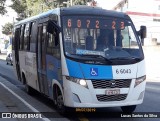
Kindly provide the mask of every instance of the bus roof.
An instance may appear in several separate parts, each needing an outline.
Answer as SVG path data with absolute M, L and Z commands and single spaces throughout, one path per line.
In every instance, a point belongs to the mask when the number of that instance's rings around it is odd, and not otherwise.
M 61 8 L 61 14 L 64 15 L 81 15 L 79 14 L 86 15 L 96 15 L 100 16 L 100 15 L 117 17 L 122 18 L 126 18 L 124 19 L 128 18 L 128 15 L 124 13 L 111 10 L 101 9 L 103 8 L 90 6 L 79 5 L 77 6 L 78 5 L 66 8 Z
M 66 7 L 62 8 L 58 8 L 51 10 L 48 11 L 32 17 L 27 18 L 21 21 L 16 23 L 15 26 L 17 26 L 18 25 L 26 22 L 35 20 L 43 17 L 48 16 L 52 14 L 55 14 L 60 15 L 58 14 L 65 15 L 93 15 L 102 16 L 100 15 L 105 16 L 110 16 L 114 17 L 125 18 L 125 19 L 129 18 L 128 15 L 125 14 L 125 13 L 113 11 L 114 10 L 109 10 L 103 9 L 99 7 L 88 6 L 82 5 L 76 5 L 71 7 L 65 8 Z
M 19 24 L 23 23 L 34 20 L 47 16 L 48 16 L 52 14 L 57 14 L 58 15 L 60 11 L 60 8 L 55 8 L 57 9 L 53 9 L 46 12 L 44 12 L 35 16 L 30 17 L 16 23 L 15 25 L 19 25 Z

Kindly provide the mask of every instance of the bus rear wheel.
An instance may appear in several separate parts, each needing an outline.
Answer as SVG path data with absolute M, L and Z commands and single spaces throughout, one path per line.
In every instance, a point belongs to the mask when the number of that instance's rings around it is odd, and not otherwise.
M 26 92 L 30 95 L 33 95 L 33 89 L 27 84 L 25 84 L 25 88 Z
M 136 110 L 136 105 L 132 105 L 130 106 L 122 106 L 121 108 L 124 113 L 130 113 L 134 112 L 135 108 Z
M 30 95 L 34 94 L 33 93 L 33 89 L 27 84 L 26 79 L 23 73 L 22 75 L 22 81 L 25 87 L 25 91 Z

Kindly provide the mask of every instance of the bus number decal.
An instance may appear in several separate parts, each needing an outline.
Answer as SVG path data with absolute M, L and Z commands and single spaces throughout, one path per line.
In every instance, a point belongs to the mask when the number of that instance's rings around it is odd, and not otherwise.
M 100 21 L 96 20 L 96 29 L 100 28 L 99 27 L 99 22 Z
M 116 69 L 116 74 L 131 74 L 131 69 Z
M 80 28 L 81 26 L 81 20 L 77 20 L 77 27 Z
M 68 19 L 68 27 L 71 27 L 71 19 Z

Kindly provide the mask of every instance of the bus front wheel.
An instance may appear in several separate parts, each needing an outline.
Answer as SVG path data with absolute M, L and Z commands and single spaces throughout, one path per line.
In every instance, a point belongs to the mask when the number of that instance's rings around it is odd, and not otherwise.
M 56 93 L 56 106 L 58 110 L 61 114 L 65 114 L 65 108 L 62 94 L 59 88 L 57 86 Z
M 132 105 L 130 106 L 122 106 L 121 108 L 124 113 L 130 113 L 134 112 L 135 108 L 136 110 L 136 105 Z

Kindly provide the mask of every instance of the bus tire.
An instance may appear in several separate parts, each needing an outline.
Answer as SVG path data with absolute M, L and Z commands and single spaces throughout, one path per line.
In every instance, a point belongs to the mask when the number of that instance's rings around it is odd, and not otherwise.
M 135 108 L 136 110 L 136 105 L 132 105 L 130 106 L 122 106 L 121 108 L 124 113 L 130 113 L 134 112 Z
M 25 87 L 25 91 L 28 93 L 26 94 L 33 95 L 33 89 L 27 84 L 26 79 L 24 74 L 22 74 L 22 81 Z
M 56 106 L 59 113 L 64 114 L 65 114 L 66 110 L 65 112 L 64 100 L 63 102 L 63 97 L 62 93 L 58 87 L 57 85 L 56 88 Z

